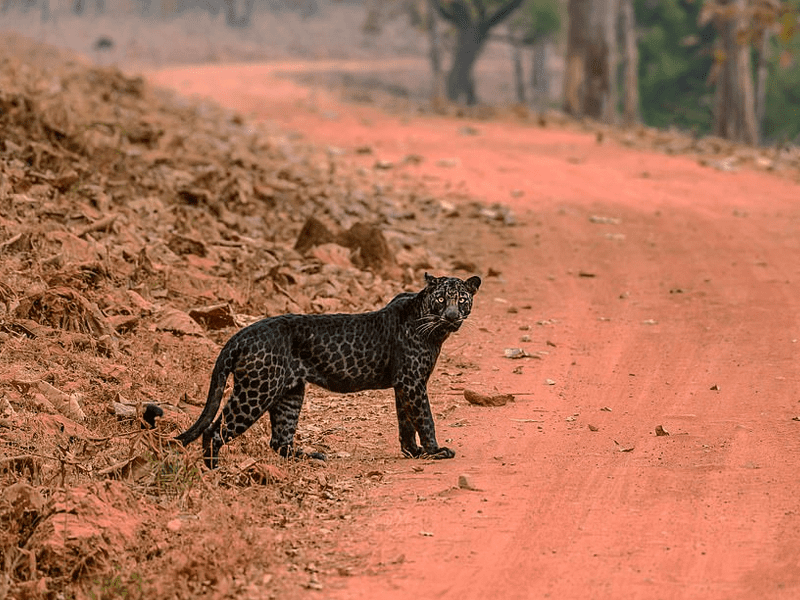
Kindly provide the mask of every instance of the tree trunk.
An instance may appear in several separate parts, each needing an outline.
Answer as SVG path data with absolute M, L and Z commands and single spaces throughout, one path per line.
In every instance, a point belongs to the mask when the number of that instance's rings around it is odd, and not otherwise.
M 249 26 L 251 22 L 256 0 L 245 0 L 244 9 L 244 13 L 241 18 L 243 25 L 241 26 Z M 316 5 L 312 3 L 309 3 L 306 8 L 307 13 L 304 13 L 304 18 L 306 18 L 315 12 Z
M 588 12 L 589 4 L 588 0 L 569 0 L 568 5 L 569 22 L 567 36 L 567 47 L 564 86 L 564 109 L 568 114 L 580 115 L 584 112 L 583 100 L 586 76 L 586 63 L 585 50 L 586 42 L 584 34 L 587 30 L 589 17 Z
M 608 75 L 608 87 L 606 95 L 602 102 L 602 116 L 605 123 L 615 124 L 618 110 L 618 76 L 617 69 L 619 61 L 618 56 L 618 36 L 619 6 L 620 0 L 606 0 L 604 30 L 604 40 L 607 51 L 605 58 L 607 64 L 604 70 Z
M 757 127 L 759 132 L 763 135 L 763 130 L 765 114 L 766 92 L 766 87 L 768 72 L 768 63 L 770 47 L 771 32 L 766 28 L 761 32 L 760 46 L 758 56 L 756 87 L 755 98 L 755 110 Z
M 376 35 L 380 33 L 381 29 L 382 14 L 381 13 L 381 4 L 380 0 L 367 0 L 366 5 L 366 15 L 365 20 L 362 26 L 362 31 L 367 34 Z
M 241 16 L 238 15 L 237 4 L 237 0 L 224 0 L 226 17 L 226 24 L 231 27 L 242 28 L 249 27 L 254 7 L 255 0 L 244 0 L 243 11 Z
M 442 98 L 444 91 L 444 85 L 442 72 L 441 47 L 437 15 L 435 7 L 435 0 L 427 0 L 427 15 L 429 35 L 430 51 L 430 57 L 433 79 L 433 98 Z
M 226 23 L 229 27 L 234 27 L 238 26 L 238 22 L 236 6 L 236 0 L 224 0 L 225 7 Z
M 623 99 L 623 123 L 629 127 L 640 121 L 639 107 L 638 70 L 639 59 L 638 54 L 638 46 L 636 38 L 636 27 L 632 0 L 621 0 L 620 12 L 621 12 L 623 45 L 624 49 L 624 76 Z
M 513 32 L 509 31 L 509 36 L 511 40 L 512 60 L 516 101 L 519 104 L 526 104 L 525 85 L 522 62 L 522 45 L 513 34 Z
M 535 42 L 533 49 L 532 74 L 532 85 L 534 92 L 534 98 L 538 110 L 543 111 L 547 104 L 549 99 L 549 89 L 550 79 L 549 72 L 547 68 L 547 54 L 549 43 L 549 37 L 543 37 Z
M 714 21 L 720 34 L 722 63 L 717 74 L 714 108 L 714 133 L 720 137 L 749 144 L 757 144 L 759 135 L 756 120 L 750 57 L 750 48 L 748 43 L 739 43 L 739 35 L 744 27 L 745 0 L 730 0 L 720 5 L 729 5 L 733 10 L 722 14 Z
M 481 39 L 479 29 L 475 26 L 467 28 L 458 29 L 457 42 L 452 64 L 447 77 L 446 85 L 447 95 L 450 100 L 455 102 L 464 101 L 471 106 L 477 102 L 473 77 L 473 68 L 485 39 Z
M 567 45 L 567 61 L 565 77 L 564 108 L 567 113 L 577 116 L 587 116 L 598 119 L 609 119 L 616 109 L 611 91 L 612 71 L 617 67 L 611 63 L 617 52 L 611 52 L 611 46 L 616 44 L 616 35 L 610 37 L 609 17 L 613 14 L 616 23 L 616 0 L 568 0 L 569 21 Z
M 436 9 L 442 17 L 453 24 L 457 30 L 457 41 L 452 63 L 447 77 L 446 86 L 448 98 L 452 101 L 460 101 L 463 97 L 467 104 L 475 104 L 477 99 L 473 77 L 473 67 L 491 29 L 503 21 L 522 4 L 523 0 L 506 0 L 489 14 L 483 0 L 435 0 Z

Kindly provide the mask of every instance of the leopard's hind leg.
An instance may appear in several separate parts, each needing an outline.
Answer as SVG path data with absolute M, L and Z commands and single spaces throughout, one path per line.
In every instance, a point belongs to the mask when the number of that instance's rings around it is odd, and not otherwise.
M 242 371 L 234 373 L 234 384 L 231 396 L 220 415 L 203 434 L 204 461 L 208 468 L 213 469 L 218 466 L 218 452 L 221 447 L 243 433 L 259 419 L 275 402 L 278 396 L 274 387 L 263 383 L 269 381 L 265 375 L 262 379 L 256 372 L 252 378 L 248 374 L 242 375 Z
M 308 457 L 322 460 L 326 458 L 324 454 L 315 452 L 311 453 L 305 453 L 299 450 L 294 450 L 293 441 L 304 399 L 305 384 L 301 382 L 282 395 L 280 399 L 270 407 L 269 411 L 271 424 L 271 436 L 270 447 L 284 457 Z

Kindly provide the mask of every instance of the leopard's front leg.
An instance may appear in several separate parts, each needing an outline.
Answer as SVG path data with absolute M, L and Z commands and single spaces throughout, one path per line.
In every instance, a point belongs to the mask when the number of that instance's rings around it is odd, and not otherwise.
M 410 416 L 406 410 L 406 395 L 402 392 L 400 388 L 395 388 L 396 410 L 399 428 L 399 437 L 402 453 L 406 456 L 412 458 L 417 458 L 423 454 L 423 449 L 418 446 L 417 441 L 416 430 Z
M 425 384 L 408 387 L 400 385 L 395 387 L 396 404 L 401 447 L 402 452 L 407 456 L 414 457 L 425 457 L 437 459 L 452 458 L 456 455 L 454 451 L 446 447 L 439 447 L 435 435 L 435 427 Z M 416 434 L 418 434 L 422 449 L 417 445 Z

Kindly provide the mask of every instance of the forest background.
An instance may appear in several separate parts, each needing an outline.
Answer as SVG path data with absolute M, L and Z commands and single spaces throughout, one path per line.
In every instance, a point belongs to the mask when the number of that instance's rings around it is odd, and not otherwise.
M 776 145 L 799 142 L 800 136 L 800 40 L 798 22 L 799 0 L 131 0 L 3 0 L 0 28 L 82 52 L 98 61 L 143 68 L 175 63 L 285 58 L 286 53 L 304 57 L 346 58 L 351 57 L 424 56 L 431 60 L 431 81 L 409 86 L 398 80 L 393 89 L 403 95 L 441 97 L 464 103 L 527 104 L 539 110 L 555 109 L 608 122 L 678 129 L 699 136 L 710 134 L 751 144 Z M 473 73 L 477 63 L 490 61 L 500 81 L 483 81 Z M 182 54 L 162 47 L 166 36 L 175 45 L 174 27 L 182 27 Z

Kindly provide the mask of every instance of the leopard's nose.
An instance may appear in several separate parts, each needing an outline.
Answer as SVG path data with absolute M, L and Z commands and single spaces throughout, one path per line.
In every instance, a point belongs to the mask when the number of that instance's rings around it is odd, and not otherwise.
M 445 319 L 452 322 L 459 320 L 459 312 L 457 306 L 448 306 L 445 310 L 443 315 Z

